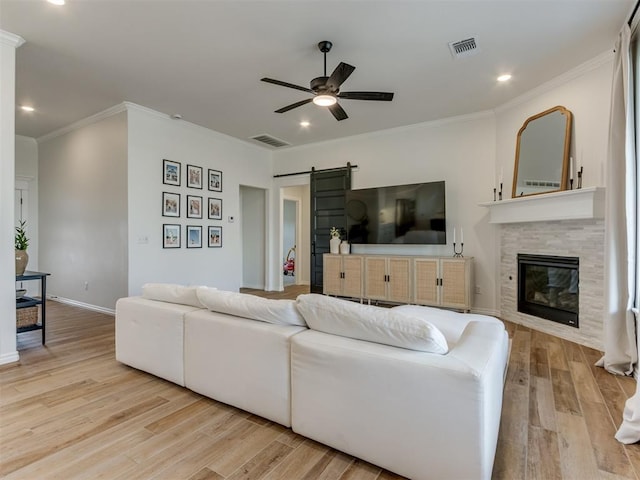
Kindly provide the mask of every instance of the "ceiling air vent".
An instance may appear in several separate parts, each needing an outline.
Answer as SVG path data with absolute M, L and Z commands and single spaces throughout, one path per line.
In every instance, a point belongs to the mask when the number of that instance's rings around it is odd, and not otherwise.
M 291 145 L 284 141 L 274 137 L 266 134 L 261 135 L 254 136 L 250 138 L 252 139 L 261 142 L 273 147 L 277 148 Z
M 479 51 L 477 43 L 476 37 L 471 37 L 466 39 L 455 42 L 448 43 L 452 56 L 455 58 L 459 58 L 468 56 L 476 54 Z

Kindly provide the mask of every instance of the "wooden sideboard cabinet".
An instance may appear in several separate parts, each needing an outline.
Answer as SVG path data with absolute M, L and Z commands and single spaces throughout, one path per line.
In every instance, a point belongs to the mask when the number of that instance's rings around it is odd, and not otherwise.
M 395 303 L 428 305 L 470 311 L 472 305 L 473 265 L 473 257 L 442 257 L 383 255 L 361 255 L 357 254 L 347 255 L 324 254 L 323 294 L 356 298 L 363 300 L 374 300 Z
M 363 257 L 354 255 L 323 254 L 323 293 L 327 295 L 333 295 L 363 299 Z
M 412 294 L 411 283 L 411 258 L 407 257 L 365 256 L 364 294 L 364 298 L 371 300 L 380 300 L 398 303 L 410 303 Z
M 446 307 L 470 311 L 472 302 L 473 267 L 473 257 L 415 257 L 413 268 L 414 276 L 413 280 L 414 290 L 413 301 L 417 304 Z

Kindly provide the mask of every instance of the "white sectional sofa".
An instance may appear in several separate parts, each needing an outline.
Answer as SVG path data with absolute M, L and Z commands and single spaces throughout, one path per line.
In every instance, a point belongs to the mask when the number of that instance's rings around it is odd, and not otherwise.
M 492 317 L 452 312 L 427 307 L 403 306 L 390 309 L 363 305 L 320 295 L 301 295 L 297 301 L 272 300 L 202 287 L 150 285 L 143 288 L 143 297 L 120 298 L 116 307 L 116 358 L 124 363 L 182 385 L 204 395 L 291 427 L 295 432 L 412 479 L 490 479 L 499 428 L 504 377 L 508 358 L 508 338 L 502 322 Z

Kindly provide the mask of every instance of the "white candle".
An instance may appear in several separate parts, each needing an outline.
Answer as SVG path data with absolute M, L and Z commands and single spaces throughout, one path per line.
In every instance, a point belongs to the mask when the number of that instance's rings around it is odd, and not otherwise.
M 573 157 L 570 157 L 570 163 L 569 167 L 570 171 L 569 172 L 570 180 L 573 180 L 574 167 L 573 162 Z
M 501 167 L 499 181 L 500 184 L 504 183 L 503 182 L 503 167 Z
M 465 243 L 464 242 L 464 237 L 463 230 L 461 227 L 461 244 Z
M 455 245 L 456 241 L 456 230 L 454 226 L 453 233 L 453 242 Z

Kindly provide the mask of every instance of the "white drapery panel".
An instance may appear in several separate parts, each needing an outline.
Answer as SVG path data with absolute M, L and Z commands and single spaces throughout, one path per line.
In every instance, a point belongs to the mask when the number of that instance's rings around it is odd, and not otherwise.
M 609 154 L 607 160 L 607 195 L 605 225 L 605 298 L 604 339 L 605 354 L 598 364 L 614 374 L 631 375 L 638 359 L 638 346 L 636 338 L 637 286 L 637 269 L 636 249 L 638 234 L 637 163 L 635 114 L 636 110 L 634 76 L 636 48 L 632 48 L 632 30 L 625 24 L 616 43 L 613 76 L 609 138 Z M 640 440 L 640 388 L 626 403 L 621 424 L 615 438 L 624 443 L 633 443 Z

